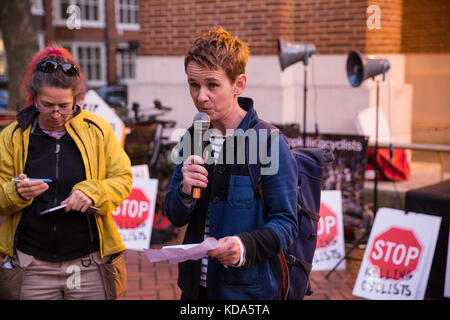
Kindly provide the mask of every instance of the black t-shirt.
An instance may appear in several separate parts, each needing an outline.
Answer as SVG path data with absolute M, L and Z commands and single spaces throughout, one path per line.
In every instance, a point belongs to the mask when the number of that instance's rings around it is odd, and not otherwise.
M 24 173 L 30 178 L 49 178 L 53 180 L 49 185 L 49 189 L 34 199 L 31 205 L 24 209 L 17 233 L 17 249 L 41 260 L 56 262 L 71 260 L 99 250 L 99 236 L 94 214 L 83 213 L 76 211 L 65 212 L 61 210 L 41 215 L 41 211 L 57 206 L 70 195 L 73 186 L 77 183 L 86 179 L 85 168 L 80 152 L 75 143 L 68 133 L 64 134 L 60 139 L 56 139 L 43 132 L 35 121 L 30 138 Z

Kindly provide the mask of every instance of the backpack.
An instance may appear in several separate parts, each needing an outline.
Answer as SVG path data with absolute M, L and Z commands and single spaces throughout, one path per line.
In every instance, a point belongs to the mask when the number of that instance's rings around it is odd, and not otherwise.
M 305 295 L 311 295 L 312 293 L 309 277 L 312 267 L 312 263 L 317 241 L 317 230 L 319 218 L 321 187 L 323 166 L 326 162 L 330 162 L 334 159 L 331 151 L 318 148 L 297 148 L 291 150 L 296 161 L 298 170 L 297 174 L 298 184 L 297 208 L 299 233 L 293 244 L 278 255 L 282 267 L 283 275 L 282 298 L 289 300 L 298 300 L 303 299 Z M 262 178 L 260 174 L 261 164 L 258 160 L 258 164 L 248 164 L 249 172 L 253 187 L 256 193 L 260 195 L 264 205 Z M 263 129 L 269 130 L 278 128 L 268 123 L 261 120 L 257 120 L 249 127 L 256 130 Z

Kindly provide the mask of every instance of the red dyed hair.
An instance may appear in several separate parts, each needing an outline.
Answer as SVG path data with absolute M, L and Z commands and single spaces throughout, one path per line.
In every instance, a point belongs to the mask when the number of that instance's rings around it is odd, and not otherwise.
M 36 53 L 27 68 L 24 78 L 22 82 L 22 86 L 25 91 L 27 96 L 26 101 L 26 106 L 33 104 L 35 96 L 39 93 L 41 86 L 46 85 L 66 89 L 71 88 L 75 99 L 79 101 L 83 99 L 86 89 L 86 81 L 79 65 L 75 60 L 69 51 L 52 43 L 47 47 Z M 44 60 L 52 60 L 56 62 L 61 62 L 74 64 L 79 67 L 79 76 L 70 77 L 64 74 L 59 67 L 55 73 L 44 73 L 36 69 L 39 62 Z

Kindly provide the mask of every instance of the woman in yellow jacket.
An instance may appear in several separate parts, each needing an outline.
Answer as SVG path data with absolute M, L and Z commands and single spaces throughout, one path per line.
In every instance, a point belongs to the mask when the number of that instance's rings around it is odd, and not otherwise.
M 29 67 L 23 83 L 30 105 L 18 113 L 16 122 L 11 124 L 0 133 L 0 215 L 7 216 L 0 228 L 0 256 L 4 256 L 0 272 L 0 298 L 25 299 L 113 299 L 123 293 L 126 283 L 126 269 L 121 253 L 126 249 L 116 228 L 111 213 L 131 193 L 132 179 L 130 161 L 109 125 L 103 118 L 81 109 L 78 104 L 83 98 L 86 86 L 83 74 L 68 51 L 53 46 L 48 47 L 36 54 Z M 44 211 L 59 205 L 67 205 L 63 209 L 43 214 Z

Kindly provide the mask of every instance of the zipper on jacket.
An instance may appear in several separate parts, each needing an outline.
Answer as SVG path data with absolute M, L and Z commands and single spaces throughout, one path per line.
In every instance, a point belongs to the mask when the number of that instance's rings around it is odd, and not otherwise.
M 85 177 L 88 179 L 92 179 L 92 172 L 91 165 L 88 152 L 86 146 L 84 142 L 81 138 L 80 136 L 71 123 L 69 124 L 72 129 L 78 138 L 81 142 L 84 148 L 84 149 L 88 164 L 90 177 Z
M 57 206 L 58 204 L 58 196 L 59 170 L 59 166 L 60 150 L 61 146 L 59 142 L 57 141 L 56 140 L 55 151 L 55 183 L 55 190 L 54 205 Z M 55 216 L 54 218 L 53 230 L 55 245 L 56 243 L 56 229 L 57 229 L 56 225 Z M 56 257 L 56 245 L 55 247 L 55 251 L 53 254 L 54 257 Z
M 54 205 L 57 206 L 58 204 L 58 198 L 57 200 L 58 194 L 58 189 L 59 171 L 59 166 L 60 150 L 61 146 L 58 141 L 57 143 L 56 141 L 55 152 L 55 181 L 56 179 L 55 188 L 55 192 Z
M 85 152 L 88 162 L 90 177 L 91 178 L 92 178 L 92 174 L 90 161 L 87 149 L 85 144 L 78 133 L 72 125 L 71 123 L 70 126 L 78 138 L 81 142 L 84 148 Z M 93 237 L 93 233 L 92 228 L 89 217 L 89 213 L 86 213 L 87 221 L 89 230 L 90 240 L 92 242 L 94 241 Z

